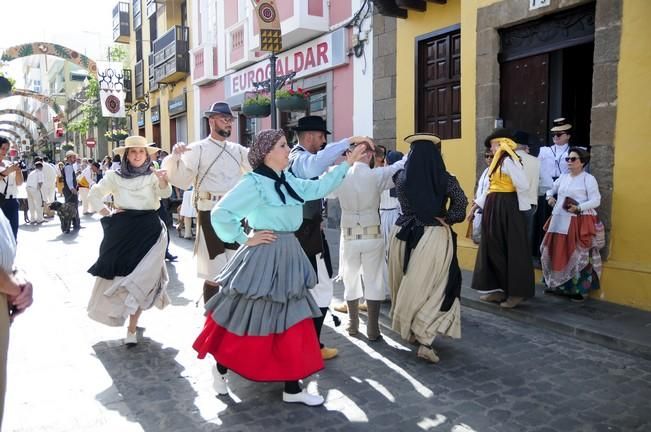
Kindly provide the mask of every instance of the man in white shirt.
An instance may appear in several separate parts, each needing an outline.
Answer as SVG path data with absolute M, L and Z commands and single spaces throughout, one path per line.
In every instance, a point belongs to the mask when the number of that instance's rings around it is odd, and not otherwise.
M 43 212 L 44 200 L 42 194 L 42 187 L 44 182 L 43 163 L 39 158 L 34 164 L 35 168 L 30 173 L 26 181 L 26 189 L 28 197 L 28 204 L 31 224 L 42 224 L 44 221 Z
M 42 189 L 43 197 L 45 204 L 45 217 L 53 217 L 54 215 L 52 211 L 47 207 L 47 204 L 52 203 L 55 199 L 56 182 L 57 178 L 58 170 L 51 162 L 50 164 L 48 157 L 44 155 L 43 160 L 43 169 L 44 181 Z
M 294 129 L 297 133 L 299 142 L 292 149 L 289 156 L 290 164 L 289 171 L 298 178 L 311 179 L 321 176 L 348 149 L 349 145 L 369 140 L 365 137 L 350 137 L 326 145 L 326 136 L 330 134 L 324 119 L 318 116 L 306 116 L 299 119 L 298 124 Z M 333 295 L 332 270 L 328 245 L 321 227 L 322 219 L 322 200 L 314 200 L 306 202 L 303 206 L 303 222 L 296 235 L 305 253 L 314 267 L 317 274 L 318 284 L 310 291 L 323 315 L 314 319 L 317 335 L 320 341 L 320 332 Z M 339 353 L 336 348 L 325 347 L 321 343 L 321 353 L 324 360 L 333 359 Z
M 530 209 L 526 210 L 522 212 L 525 217 L 527 229 L 527 237 L 531 245 L 533 241 L 533 235 L 534 219 L 538 204 L 538 193 L 540 166 L 540 160 L 529 154 L 529 148 L 528 144 L 529 136 L 526 132 L 520 131 L 515 131 L 513 135 L 514 139 L 518 146 L 515 152 L 521 159 L 525 175 L 529 183 L 529 187 L 527 191 L 522 193 L 522 199 L 530 205 Z
M 204 302 L 217 293 L 219 288 L 213 281 L 238 248 L 238 244 L 228 244 L 221 241 L 214 231 L 210 219 L 210 212 L 226 192 L 236 185 L 244 172 L 251 170 L 248 160 L 248 148 L 226 139 L 231 135 L 234 118 L 229 105 L 224 102 L 215 102 L 205 114 L 209 121 L 210 135 L 204 139 L 187 145 L 180 142 L 173 146 L 172 153 L 163 160 L 162 169 L 167 170 L 170 183 L 185 191 L 192 185 L 194 190 L 194 206 L 197 211 L 197 232 L 194 251 L 197 257 L 197 275 L 204 280 Z
M 368 314 L 367 336 L 370 341 L 378 340 L 381 336 L 378 322 L 381 304 L 385 297 L 385 276 L 384 241 L 380 225 L 379 206 L 382 192 L 394 186 L 392 178 L 395 173 L 404 167 L 405 159 L 388 166 L 371 169 L 369 165 L 376 153 L 368 148 L 364 157 L 350 168 L 343 183 L 330 195 L 339 199 L 342 211 L 341 218 L 342 242 L 340 249 L 342 253 L 342 266 L 341 273 L 345 289 L 344 294 L 349 316 L 349 326 L 347 330 L 350 335 L 357 335 L 359 320 L 358 311 L 359 301 L 362 297 L 366 297 Z

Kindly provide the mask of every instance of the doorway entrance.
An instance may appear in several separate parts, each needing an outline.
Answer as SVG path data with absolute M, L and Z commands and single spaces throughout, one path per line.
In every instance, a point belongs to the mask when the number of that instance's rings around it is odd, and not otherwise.
M 576 16 L 575 23 L 594 22 L 594 3 L 500 31 L 502 49 L 500 53 L 500 117 L 505 128 L 523 130 L 529 134 L 532 154 L 537 155 L 539 147 L 551 144 L 550 126 L 555 118 L 564 117 L 573 125 L 572 144 L 590 148 L 594 38 L 594 26 L 582 25 L 568 31 L 566 22 Z M 591 21 L 585 17 L 593 16 Z M 529 38 L 524 42 L 525 34 Z

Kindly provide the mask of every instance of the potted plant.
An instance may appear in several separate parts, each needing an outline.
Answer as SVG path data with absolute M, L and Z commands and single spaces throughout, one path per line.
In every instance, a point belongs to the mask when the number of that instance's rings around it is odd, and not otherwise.
M 113 129 L 111 130 L 107 130 L 104 135 L 109 141 L 119 142 L 127 138 L 129 135 L 128 131 L 124 129 Z
M 256 94 L 244 100 L 242 108 L 242 113 L 249 117 L 266 117 L 270 115 L 271 111 L 271 103 L 270 98 L 266 94 L 260 93 L 256 93 Z
M 309 93 L 301 88 L 295 90 L 291 88 L 281 88 L 276 93 L 276 106 L 281 111 L 305 111 L 307 108 Z

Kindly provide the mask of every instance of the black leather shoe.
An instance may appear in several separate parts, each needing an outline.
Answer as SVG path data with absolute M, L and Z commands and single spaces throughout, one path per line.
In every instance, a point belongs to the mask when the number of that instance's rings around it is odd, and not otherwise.
M 177 260 L 177 256 L 171 255 L 170 253 L 166 253 L 165 257 L 165 261 L 166 260 L 170 262 L 176 262 Z

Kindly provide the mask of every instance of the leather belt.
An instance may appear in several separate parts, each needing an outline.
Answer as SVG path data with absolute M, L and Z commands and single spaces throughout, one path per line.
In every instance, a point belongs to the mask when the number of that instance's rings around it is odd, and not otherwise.
M 198 194 L 198 198 L 202 200 L 215 201 L 219 201 L 223 196 L 223 194 L 215 194 L 208 192 L 199 192 Z
M 382 211 L 386 211 L 395 210 L 398 208 L 396 207 L 392 208 L 381 208 L 378 210 Z
M 343 236 L 345 240 L 352 240 L 373 239 L 377 239 L 381 237 L 381 233 L 380 228 L 377 224 L 373 226 L 363 227 L 359 226 L 351 228 L 343 228 Z

